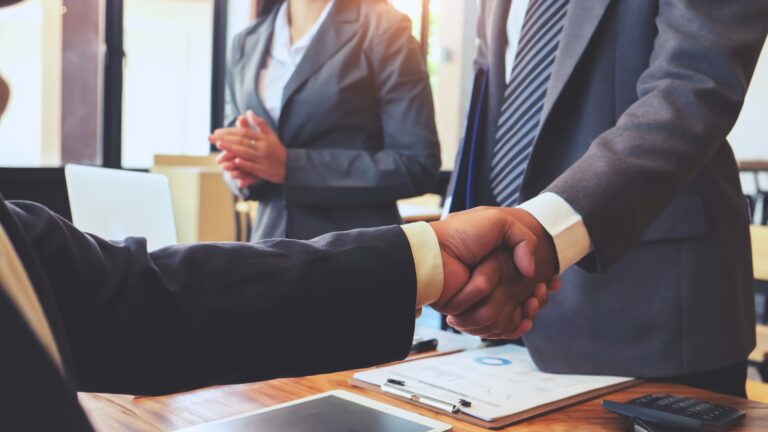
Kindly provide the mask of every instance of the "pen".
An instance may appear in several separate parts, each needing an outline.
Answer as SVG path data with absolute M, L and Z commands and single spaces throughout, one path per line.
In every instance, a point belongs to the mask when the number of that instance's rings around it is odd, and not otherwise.
M 437 348 L 438 344 L 438 340 L 435 338 L 426 339 L 414 338 L 412 345 L 411 352 L 416 353 L 420 353 L 433 350 Z
M 431 396 L 421 394 L 411 389 L 405 388 L 405 382 L 401 380 L 389 379 L 379 388 L 384 392 L 398 396 L 444 411 L 455 414 L 459 412 L 462 407 L 471 407 L 471 402 L 464 399 L 459 399 L 457 403 L 447 401 Z

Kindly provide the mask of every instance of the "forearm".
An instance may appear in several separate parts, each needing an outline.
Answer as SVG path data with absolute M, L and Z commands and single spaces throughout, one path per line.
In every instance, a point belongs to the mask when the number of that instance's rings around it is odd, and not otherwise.
M 439 159 L 429 154 L 416 156 L 389 150 L 376 151 L 328 149 L 324 150 L 300 149 L 288 149 L 285 188 L 286 200 L 291 203 L 307 205 L 362 205 L 371 203 L 392 202 L 404 198 L 421 195 L 430 191 L 437 180 L 439 169 Z
M 317 373 L 368 366 L 405 357 L 411 344 L 416 296 L 416 278 L 408 240 L 399 227 L 355 231 L 325 236 L 308 242 L 277 240 L 251 244 L 206 244 L 172 247 L 148 254 L 144 239 L 130 239 L 123 243 L 108 242 L 83 233 L 39 206 L 26 205 L 16 211 L 24 229 L 28 232 L 55 295 L 70 346 L 80 389 L 90 391 L 150 394 L 173 392 L 202 386 Z
M 592 241 L 599 269 L 606 269 L 636 243 L 656 218 L 701 170 L 720 146 L 727 145 L 724 138 L 737 118 L 768 24 L 768 2 L 744 1 L 737 7 L 726 1 L 661 1 L 656 21 L 659 31 L 648 66 L 637 83 L 638 100 L 621 115 L 615 126 L 596 138 L 586 153 L 545 190 L 563 197 L 584 219 Z

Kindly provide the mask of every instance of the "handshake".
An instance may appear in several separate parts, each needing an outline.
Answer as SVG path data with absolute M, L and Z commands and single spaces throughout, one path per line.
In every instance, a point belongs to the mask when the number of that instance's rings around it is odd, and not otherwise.
M 556 276 L 558 263 L 552 239 L 535 218 L 524 210 L 511 208 L 481 207 L 451 215 L 444 220 L 430 224 L 437 236 L 442 255 L 444 279 L 443 290 L 439 298 L 431 304 L 434 309 L 448 316 L 448 324 L 459 331 L 491 339 L 512 339 L 520 337 L 531 329 L 537 313 L 545 304 L 549 293 L 560 289 L 560 281 Z

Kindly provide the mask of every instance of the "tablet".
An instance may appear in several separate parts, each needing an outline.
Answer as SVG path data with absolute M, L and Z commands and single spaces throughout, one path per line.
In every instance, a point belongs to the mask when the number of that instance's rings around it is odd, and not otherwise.
M 443 432 L 452 430 L 452 426 L 345 391 L 337 390 L 286 403 L 249 413 L 184 429 L 185 432 L 236 432 L 269 431 L 317 432 L 359 431 L 364 432 Z

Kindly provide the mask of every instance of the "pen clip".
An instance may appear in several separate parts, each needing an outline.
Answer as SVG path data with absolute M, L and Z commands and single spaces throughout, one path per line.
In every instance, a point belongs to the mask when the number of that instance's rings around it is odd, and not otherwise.
M 434 408 L 454 414 L 459 413 L 462 407 L 471 407 L 471 402 L 461 399 L 456 403 L 438 398 L 434 396 L 424 394 L 412 389 L 407 388 L 404 381 L 393 379 L 386 379 L 388 380 L 380 386 L 381 391 L 398 396 Z

